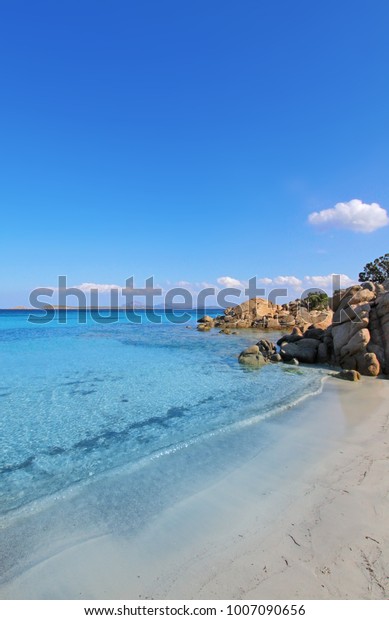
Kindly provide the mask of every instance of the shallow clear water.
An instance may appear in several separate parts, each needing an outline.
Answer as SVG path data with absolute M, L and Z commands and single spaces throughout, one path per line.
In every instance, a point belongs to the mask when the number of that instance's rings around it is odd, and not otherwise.
M 195 331 L 196 319 L 194 313 L 188 330 L 185 325 L 173 324 L 163 316 L 161 324 L 129 324 L 122 314 L 119 322 L 112 324 L 97 324 L 86 314 L 86 324 L 78 324 L 77 313 L 69 313 L 67 324 L 60 324 L 57 319 L 46 325 L 31 325 L 26 312 L 0 312 L 0 512 L 4 513 L 87 480 L 94 480 L 101 474 L 119 467 L 149 465 L 155 459 L 195 444 L 212 446 L 212 438 L 224 433 L 234 434 L 247 424 L 255 425 L 257 434 L 262 420 L 273 414 L 281 412 L 300 397 L 319 389 L 322 373 L 311 368 L 270 365 L 258 370 L 247 369 L 238 364 L 237 357 L 242 348 L 257 340 L 262 334 L 244 330 L 238 335 L 225 336 L 216 331 L 202 333 Z

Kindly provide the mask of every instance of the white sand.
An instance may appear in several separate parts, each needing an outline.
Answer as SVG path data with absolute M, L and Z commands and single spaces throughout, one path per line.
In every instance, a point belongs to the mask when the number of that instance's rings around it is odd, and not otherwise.
M 356 385 L 330 378 L 321 395 L 310 398 L 298 407 L 305 412 L 300 425 L 298 418 L 292 428 L 281 430 L 279 441 L 269 454 L 260 455 L 206 489 L 162 512 L 134 540 L 111 534 L 79 542 L 74 538 L 64 542 L 55 555 L 50 551 L 52 542 L 42 533 L 42 546 L 47 546 L 26 566 L 21 565 L 9 581 L 0 586 L 0 598 L 169 599 L 369 599 L 388 598 L 389 589 L 389 381 L 368 378 Z

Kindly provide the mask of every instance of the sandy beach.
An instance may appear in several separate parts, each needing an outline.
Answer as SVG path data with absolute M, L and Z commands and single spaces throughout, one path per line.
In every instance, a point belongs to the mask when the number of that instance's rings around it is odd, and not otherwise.
M 277 445 L 203 489 L 162 511 L 134 538 L 115 533 L 77 534 L 42 526 L 40 538 L 26 560 L 9 569 L 0 587 L 0 598 L 31 599 L 345 599 L 382 599 L 389 595 L 389 534 L 389 382 L 382 379 L 364 379 L 355 385 L 331 378 L 325 382 L 322 394 L 307 399 L 295 407 L 295 421 L 291 428 L 280 429 Z

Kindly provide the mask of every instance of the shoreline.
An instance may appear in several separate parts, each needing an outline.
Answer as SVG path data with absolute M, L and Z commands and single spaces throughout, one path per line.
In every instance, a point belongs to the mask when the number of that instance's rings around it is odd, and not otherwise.
M 89 534 L 87 538 L 65 535 L 60 548 L 52 555 L 48 546 L 45 558 L 19 568 L 10 581 L 0 586 L 0 598 L 165 599 L 310 599 L 385 598 L 389 591 L 385 568 L 389 558 L 389 538 L 386 525 L 389 519 L 388 488 L 385 478 L 389 462 L 387 451 L 389 440 L 389 382 L 381 379 L 364 379 L 356 385 L 328 377 L 321 392 L 292 407 L 295 416 L 293 424 L 283 425 L 281 416 L 272 420 L 279 441 L 212 484 L 161 510 L 135 538 L 112 532 Z

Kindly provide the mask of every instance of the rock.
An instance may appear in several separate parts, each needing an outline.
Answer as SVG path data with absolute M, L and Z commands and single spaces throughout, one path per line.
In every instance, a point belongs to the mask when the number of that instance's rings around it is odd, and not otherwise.
M 282 360 L 282 358 L 280 354 L 279 353 L 275 353 L 271 355 L 270 356 L 269 358 L 271 362 L 281 362 Z
M 333 340 L 334 353 L 336 362 L 342 365 L 342 362 L 345 357 L 359 353 L 367 345 L 370 340 L 370 333 L 367 328 L 369 323 L 370 305 L 364 305 L 356 307 L 355 314 L 355 318 L 338 324 L 334 324 L 331 331 Z
M 261 354 L 256 355 L 244 356 L 240 355 L 238 359 L 239 363 L 255 367 L 260 367 L 266 364 L 266 361 Z
M 351 381 L 359 381 L 361 377 L 360 373 L 358 371 L 354 370 L 343 370 L 338 373 L 334 375 L 333 376 L 340 379 Z
M 385 357 L 384 372 L 389 374 L 389 291 L 388 291 L 378 295 L 376 302 L 376 316 L 378 320 L 376 326 L 375 342 L 378 342 L 383 348 Z
M 375 299 L 376 295 L 375 288 L 372 283 L 366 283 L 365 287 L 361 286 L 360 290 L 354 293 L 351 298 L 349 304 L 353 305 L 361 303 L 370 302 Z M 366 286 L 370 284 L 372 286 Z
M 296 318 L 292 315 L 286 315 L 284 316 L 279 318 L 278 323 L 278 327 L 282 327 L 293 326 L 296 324 Z
M 325 330 L 321 328 L 317 328 L 312 325 L 308 327 L 308 328 L 305 332 L 303 337 L 306 338 L 313 338 L 319 340 L 324 336 Z
M 332 310 L 328 310 L 320 312 L 317 316 L 313 316 L 313 324 L 315 328 L 325 330 L 332 325 L 333 318 L 333 314 Z
M 259 346 L 255 344 L 256 345 L 252 345 L 245 349 L 241 354 L 249 355 L 252 354 L 256 354 L 260 352 Z
M 245 320 L 241 319 L 243 320 L 238 320 L 235 325 L 235 327 L 240 328 L 247 328 L 251 327 L 251 323 L 249 320 Z
M 332 310 L 336 313 L 341 307 L 345 307 L 349 302 L 353 295 L 360 291 L 362 287 L 359 284 L 354 286 L 350 287 L 344 291 L 340 290 L 335 292 L 332 301 Z
M 201 323 L 212 324 L 213 326 L 214 320 L 214 319 L 208 315 L 204 315 L 204 316 L 199 319 L 198 319 L 197 323 Z
M 266 364 L 266 360 L 264 356 L 260 353 L 258 345 L 252 345 L 240 353 L 239 357 L 238 359 L 239 363 L 248 365 L 258 367 L 262 366 Z
M 270 341 L 265 339 L 261 339 L 257 344 L 259 350 L 265 358 L 269 358 L 270 356 L 271 355 L 276 353 L 276 346 Z
M 362 289 L 367 289 L 374 292 L 376 295 L 377 291 L 377 283 L 372 283 L 374 282 L 366 281 L 368 282 L 364 282 L 360 285 Z
M 359 372 L 363 375 L 368 376 L 372 376 L 374 377 L 380 375 L 380 364 L 375 353 L 371 352 L 365 352 L 367 353 L 362 353 L 357 356 L 357 368 Z
M 210 331 L 211 327 L 212 326 L 208 323 L 200 323 L 199 325 L 198 323 L 197 330 L 200 331 Z
M 204 315 L 204 316 L 199 319 L 198 318 L 197 324 L 198 322 L 197 329 L 200 331 L 208 331 L 213 327 L 214 327 L 215 323 L 214 319 L 208 315 Z
M 333 321 L 332 325 L 339 325 L 346 322 L 351 321 L 356 322 L 361 321 L 365 321 L 367 326 L 369 320 L 369 316 L 371 309 L 370 303 L 360 303 L 352 305 L 348 304 L 344 306 L 341 305 L 334 315 Z
M 320 364 L 330 363 L 330 355 L 327 343 L 323 342 L 320 342 L 318 347 L 317 356 L 317 363 Z
M 288 343 L 281 348 L 280 353 L 283 360 L 288 361 L 294 358 L 303 363 L 315 363 L 317 359 L 317 355 L 319 344 L 319 340 L 307 338 L 303 338 L 297 342 L 292 343 Z
M 332 324 L 333 313 L 331 309 L 317 311 L 319 310 L 308 311 L 305 307 L 300 307 L 297 312 L 296 317 L 296 322 L 299 327 L 300 325 L 302 329 L 306 328 L 311 325 L 324 329 Z
M 290 358 L 292 359 L 284 360 L 283 360 L 286 364 L 298 366 L 299 365 L 299 361 L 295 358 Z
M 233 317 L 237 317 L 238 319 L 254 321 L 256 319 L 261 319 L 266 316 L 273 316 L 274 311 L 275 309 L 273 304 L 266 299 L 258 298 L 254 298 L 234 307 L 228 308 L 225 311 L 225 315 L 229 315 Z
M 277 318 L 264 318 L 263 321 L 263 327 L 269 329 L 279 329 L 281 324 Z
M 293 343 L 298 341 L 302 339 L 304 337 L 301 335 L 295 334 L 291 333 L 293 334 L 286 334 L 282 336 L 281 337 L 277 342 L 277 345 L 282 346 L 283 343 Z
M 385 354 L 384 349 L 382 346 L 372 342 L 372 333 L 370 329 L 371 339 L 367 347 L 367 352 L 375 354 L 378 361 L 382 370 L 384 370 L 385 366 Z
M 219 330 L 219 333 L 229 335 L 232 333 L 230 329 L 226 328 Z
M 365 350 L 370 340 L 370 331 L 366 328 L 361 328 L 353 334 L 345 345 L 341 348 L 340 353 L 340 361 L 341 363 L 343 358 L 349 356 L 353 356 Z

